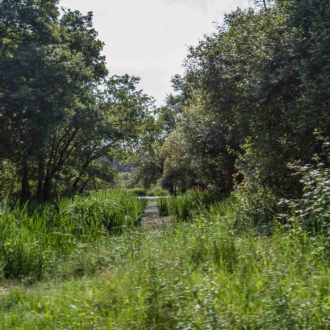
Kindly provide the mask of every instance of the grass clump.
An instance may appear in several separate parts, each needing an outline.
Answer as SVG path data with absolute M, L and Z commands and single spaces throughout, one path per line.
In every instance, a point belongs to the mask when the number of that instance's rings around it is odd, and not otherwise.
M 157 200 L 157 205 L 159 213 L 159 214 L 161 217 L 170 215 L 169 214 L 169 211 L 168 202 L 166 198 L 161 198 Z
M 220 194 L 216 194 L 209 191 L 205 191 L 201 192 L 191 190 L 180 196 L 174 196 L 165 200 L 166 199 L 160 199 L 158 202 L 158 206 L 161 215 L 168 215 L 173 216 L 175 220 L 180 221 L 186 221 L 190 220 L 200 212 L 207 211 L 209 210 L 211 206 L 215 204 L 224 199 L 224 196 Z
M 83 251 L 86 247 L 99 245 L 103 244 L 109 232 L 116 233 L 122 232 L 140 224 L 145 207 L 145 202 L 139 200 L 123 191 L 116 191 L 112 192 L 94 192 L 88 197 L 77 196 L 73 199 L 67 198 L 60 198 L 53 204 L 49 204 L 36 206 L 28 203 L 23 204 L 17 203 L 13 205 L 4 199 L 0 205 L 0 277 L 9 278 L 29 279 L 31 281 L 39 280 L 56 269 L 59 262 L 63 259 L 69 258 L 72 254 Z
M 109 231 L 121 231 L 129 227 L 140 225 L 145 208 L 147 202 L 135 198 L 135 192 L 130 192 L 123 190 L 115 190 L 111 191 L 103 191 L 93 192 L 86 198 L 81 196 L 77 196 L 72 200 L 65 200 L 62 202 L 66 205 L 60 205 L 72 219 L 76 219 L 79 222 L 86 222 L 87 224 L 94 221 L 101 221 L 104 227 Z

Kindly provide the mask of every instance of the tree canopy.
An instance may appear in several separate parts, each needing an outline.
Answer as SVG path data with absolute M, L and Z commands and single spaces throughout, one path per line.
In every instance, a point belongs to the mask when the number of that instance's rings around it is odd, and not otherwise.
M 144 121 L 153 101 L 137 88 L 138 78 L 126 75 L 122 77 L 109 77 L 102 51 L 104 44 L 97 38 L 98 34 L 93 27 L 93 14 L 82 15 L 79 11 L 74 11 L 58 8 L 58 1 L 48 0 L 43 1 L 29 0 L 5 0 L 0 2 L 0 117 L 1 145 L 0 159 L 5 170 L 4 180 L 12 181 L 10 172 L 15 171 L 15 178 L 21 182 L 21 198 L 28 198 L 34 196 L 40 199 L 49 199 L 57 190 L 82 192 L 88 183 L 97 178 L 110 179 L 114 176 L 103 169 L 106 159 L 112 159 L 125 145 L 129 145 L 139 134 L 140 123 Z M 13 191 L 2 192 L 18 194 L 17 185 L 12 183 Z

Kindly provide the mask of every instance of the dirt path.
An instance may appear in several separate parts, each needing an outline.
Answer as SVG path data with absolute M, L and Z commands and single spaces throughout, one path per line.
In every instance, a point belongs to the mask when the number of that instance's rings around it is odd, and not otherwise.
M 142 222 L 142 228 L 148 230 L 157 230 L 169 226 L 171 221 L 171 217 L 160 217 L 158 207 L 157 205 L 159 197 L 150 197 L 146 198 L 148 202 L 145 212 L 146 215 Z

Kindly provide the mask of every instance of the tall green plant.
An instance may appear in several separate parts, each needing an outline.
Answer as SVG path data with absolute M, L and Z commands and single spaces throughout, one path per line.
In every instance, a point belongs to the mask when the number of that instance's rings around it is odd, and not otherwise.
M 45 273 L 56 267 L 56 263 L 63 259 L 67 258 L 82 247 L 101 244 L 109 233 L 121 233 L 140 224 L 146 203 L 123 191 L 113 191 L 109 192 L 95 192 L 86 197 L 79 196 L 73 199 L 61 197 L 53 204 L 34 205 L 30 203 L 20 204 L 21 203 L 12 204 L 7 200 L 3 200 L 0 205 L 0 271 L 6 278 L 24 278 L 39 279 L 43 277 Z
M 178 221 L 187 221 L 192 219 L 197 213 L 209 210 L 211 206 L 222 200 L 224 197 L 224 195 L 215 193 L 210 191 L 197 192 L 193 191 L 189 191 L 181 196 L 172 197 L 166 200 L 167 205 L 166 207 L 168 214 L 174 217 Z

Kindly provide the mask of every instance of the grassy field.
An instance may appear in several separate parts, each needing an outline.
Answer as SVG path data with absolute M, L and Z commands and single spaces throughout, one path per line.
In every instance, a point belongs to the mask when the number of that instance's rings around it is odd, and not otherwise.
M 23 228 L 30 228 L 25 234 L 15 227 L 12 239 L 18 236 L 21 242 L 16 249 L 21 252 L 12 256 L 12 260 L 28 259 L 24 273 L 9 273 L 6 264 L 10 258 L 1 259 L 2 278 L 0 286 L 0 329 L 223 329 L 330 329 L 330 281 L 329 254 L 327 240 L 321 236 L 311 237 L 297 227 L 289 230 L 277 227 L 271 237 L 258 234 L 252 227 L 237 230 L 234 201 L 226 200 L 220 203 L 202 207 L 200 212 L 195 209 L 188 221 L 175 221 L 171 227 L 152 232 L 143 232 L 137 225 L 129 226 L 117 233 L 100 228 L 96 216 L 91 223 L 86 220 L 86 230 L 77 236 L 70 230 L 70 236 L 41 234 L 37 220 L 25 224 Z M 2 233 L 1 240 L 1 254 L 13 244 Z M 39 268 L 34 265 L 37 250 L 45 263 Z M 79 212 L 74 211 L 68 219 L 74 219 Z M 45 237 L 57 237 L 54 241 L 49 238 L 48 246 Z M 10 212 L 14 224 L 15 212 Z M 91 231 L 87 229 L 92 224 Z

